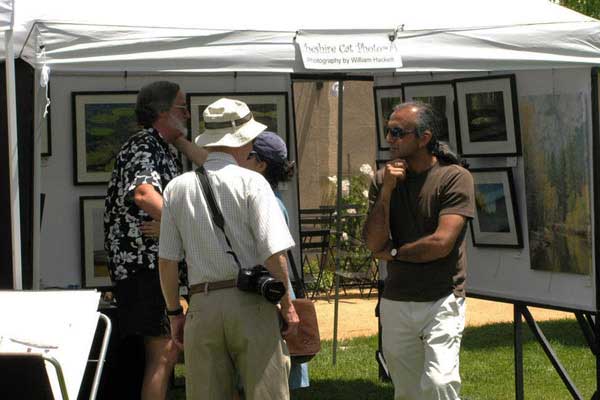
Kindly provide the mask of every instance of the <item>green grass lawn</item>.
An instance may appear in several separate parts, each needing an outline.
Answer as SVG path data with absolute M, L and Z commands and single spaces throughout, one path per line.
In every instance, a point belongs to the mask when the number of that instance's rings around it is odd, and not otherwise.
M 336 366 L 332 366 L 332 341 L 324 341 L 321 353 L 310 362 L 311 387 L 293 392 L 292 400 L 393 399 L 392 384 L 379 382 L 375 354 L 378 339 L 374 336 L 343 341 L 339 343 Z M 509 322 L 465 329 L 461 355 L 461 374 L 463 382 L 462 400 L 495 400 L 514 399 L 514 370 L 513 327 Z M 580 329 L 575 319 L 539 323 L 556 353 L 584 398 L 591 398 L 595 388 L 595 363 L 593 355 L 586 345 Z M 525 323 L 523 327 L 524 351 L 524 368 L 525 398 L 529 400 L 550 400 L 571 399 L 570 395 L 541 348 L 531 334 Z M 176 395 L 175 399 L 185 399 L 181 389 Z M 177 374 L 183 374 L 183 369 L 179 366 Z

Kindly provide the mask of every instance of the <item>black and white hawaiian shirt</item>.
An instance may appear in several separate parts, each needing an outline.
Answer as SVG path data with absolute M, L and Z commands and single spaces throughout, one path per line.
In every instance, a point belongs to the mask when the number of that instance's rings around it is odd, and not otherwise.
M 133 198 L 135 188 L 142 184 L 150 184 L 161 194 L 168 183 L 182 172 L 182 165 L 177 156 L 154 128 L 142 130 L 127 140 L 117 155 L 115 165 L 108 187 L 104 216 L 104 245 L 108 255 L 109 270 L 113 281 L 125 279 L 144 269 L 158 270 L 158 239 L 142 235 L 140 227 L 142 221 L 151 221 L 152 217 L 136 205 Z M 185 268 L 180 268 L 180 280 L 185 280 Z

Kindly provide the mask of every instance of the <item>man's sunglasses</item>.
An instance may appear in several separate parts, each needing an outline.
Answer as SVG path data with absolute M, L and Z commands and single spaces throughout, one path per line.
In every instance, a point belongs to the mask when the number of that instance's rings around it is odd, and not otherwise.
M 248 160 L 252 158 L 255 158 L 257 162 L 258 162 L 262 161 L 260 157 L 256 151 L 250 151 L 247 158 Z
M 402 138 L 410 134 L 416 132 L 413 130 L 405 130 L 399 127 L 395 127 L 391 128 L 388 127 L 386 130 L 386 136 L 388 133 L 391 137 L 396 138 Z

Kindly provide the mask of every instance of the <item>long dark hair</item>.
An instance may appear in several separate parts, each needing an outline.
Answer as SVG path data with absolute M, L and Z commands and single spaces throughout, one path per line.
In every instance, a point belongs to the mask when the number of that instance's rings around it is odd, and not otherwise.
M 437 115 L 437 113 L 430 104 L 417 101 L 411 101 L 398 104 L 394 107 L 393 112 L 401 110 L 408 107 L 416 108 L 416 113 L 415 122 L 416 126 L 415 130 L 418 137 L 422 137 L 425 131 L 431 132 L 431 139 L 428 143 L 427 147 L 428 151 L 445 164 L 458 164 L 468 169 L 468 163 L 462 159 L 451 149 L 447 143 L 438 140 L 438 133 L 440 129 L 438 121 L 442 120 Z
M 286 159 L 282 162 L 277 162 L 261 157 L 261 160 L 265 161 L 267 165 L 264 175 L 266 179 L 274 190 L 275 190 L 280 182 L 289 181 L 293 176 L 295 172 L 295 162 Z M 259 157 L 261 156 L 259 153 Z

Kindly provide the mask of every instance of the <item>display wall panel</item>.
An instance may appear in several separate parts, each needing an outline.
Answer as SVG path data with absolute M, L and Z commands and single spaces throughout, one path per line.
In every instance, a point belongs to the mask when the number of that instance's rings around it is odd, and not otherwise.
M 498 248 L 474 247 L 470 231 L 467 238 L 467 255 L 468 265 L 467 294 L 507 301 L 520 301 L 554 308 L 593 311 L 597 310 L 596 291 L 595 244 L 593 195 L 594 191 L 592 141 L 592 116 L 599 112 L 592 112 L 592 86 L 590 68 L 525 71 L 514 71 L 518 95 L 519 117 L 522 136 L 523 155 L 514 156 L 476 157 L 466 158 L 472 168 L 510 168 L 514 180 L 515 200 L 518 208 L 523 244 L 522 248 Z M 476 77 L 491 77 L 495 74 L 480 73 L 466 74 L 426 74 L 407 77 L 378 77 L 375 85 L 394 85 L 412 82 L 455 80 Z M 558 171 L 549 171 L 552 157 L 561 161 L 571 170 L 564 173 L 572 181 L 563 187 L 560 179 L 549 177 Z M 537 206 L 538 213 L 553 210 L 555 214 L 541 219 L 535 214 Z M 545 265 L 544 258 L 549 259 L 561 257 L 551 265 Z M 540 257 L 540 247 L 549 251 Z M 514 73 L 508 70 L 498 75 Z M 563 203 L 560 207 L 551 207 L 555 204 Z
M 106 195 L 107 183 L 79 186 L 73 185 L 73 134 L 71 114 L 71 92 L 124 91 L 136 91 L 144 85 L 157 80 L 169 80 L 179 83 L 185 92 L 290 92 L 290 78 L 285 75 L 259 75 L 243 74 L 193 75 L 156 74 L 146 75 L 129 74 L 125 77 L 121 74 L 76 74 L 61 73 L 52 75 L 50 80 L 52 108 L 52 156 L 45 159 L 41 174 L 41 192 L 46 194 L 40 244 L 40 288 L 81 286 L 80 214 L 79 197 L 84 196 L 102 196 Z M 297 186 L 295 181 L 290 181 L 281 192 L 290 216 L 290 230 L 298 244 L 298 207 Z M 294 123 L 289 123 L 290 142 L 295 140 Z M 290 158 L 295 160 L 294 146 L 289 146 Z M 288 115 L 292 115 L 289 103 Z

